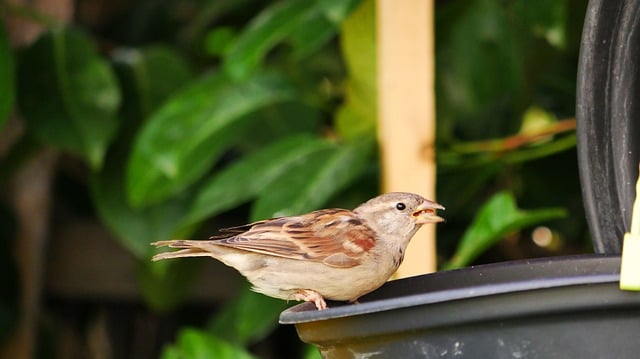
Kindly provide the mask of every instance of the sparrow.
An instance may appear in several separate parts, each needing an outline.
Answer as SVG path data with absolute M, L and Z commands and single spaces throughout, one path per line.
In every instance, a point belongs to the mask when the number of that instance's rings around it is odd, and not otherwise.
M 153 246 L 160 247 L 164 246 L 180 249 L 155 255 L 153 261 L 184 257 L 212 257 L 237 270 L 253 285 L 253 290 L 265 295 L 286 300 L 311 301 L 319 311 L 327 308 L 325 300 L 356 302 L 358 298 L 378 288 L 387 281 L 402 263 L 406 247 L 415 233 L 423 224 L 441 222 L 445 220 L 437 215 L 435 210 L 444 210 L 443 206 L 414 193 L 392 192 L 371 199 L 352 210 L 335 208 L 318 210 L 301 215 L 268 219 L 236 227 L 221 229 L 220 234 L 207 240 L 172 240 L 153 242 Z

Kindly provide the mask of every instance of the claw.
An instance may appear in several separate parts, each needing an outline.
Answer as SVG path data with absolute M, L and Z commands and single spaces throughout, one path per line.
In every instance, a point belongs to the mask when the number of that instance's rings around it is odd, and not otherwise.
M 318 310 L 322 310 L 327 309 L 326 303 L 321 295 L 317 292 L 312 290 L 306 289 L 298 289 L 293 294 L 293 299 L 300 301 L 313 302 Z

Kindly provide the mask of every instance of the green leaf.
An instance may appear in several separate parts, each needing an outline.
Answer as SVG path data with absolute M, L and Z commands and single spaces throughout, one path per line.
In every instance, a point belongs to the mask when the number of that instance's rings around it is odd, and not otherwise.
M 322 357 L 318 348 L 312 345 L 308 345 L 305 347 L 305 351 L 303 357 L 305 359 L 322 359 Z
M 281 42 L 288 41 L 293 45 L 295 57 L 300 58 L 316 50 L 334 36 L 338 29 L 340 22 L 344 19 L 360 0 L 319 0 L 307 2 L 305 1 L 289 0 L 278 2 L 267 8 L 254 18 L 245 31 L 238 36 L 237 40 L 227 53 L 224 63 L 225 70 L 234 78 L 244 78 L 256 68 L 267 52 Z
M 137 137 L 129 162 L 127 177 L 128 195 L 130 202 L 136 206 L 146 205 L 166 198 L 179 192 L 198 179 L 210 168 L 224 149 L 241 133 L 243 120 L 246 115 L 266 106 L 292 98 L 294 92 L 287 82 L 279 76 L 266 73 L 258 73 L 242 82 L 234 82 L 219 74 L 215 74 L 204 77 L 174 96 L 151 117 Z
M 164 349 L 161 359 L 209 359 L 213 358 L 220 359 L 254 359 L 256 358 L 240 347 L 230 344 L 210 334 L 200 330 L 192 328 L 185 328 L 180 331 L 177 343 Z
M 224 65 L 225 70 L 234 78 L 244 78 L 256 67 L 267 52 L 286 37 L 296 26 L 302 14 L 309 5 L 307 2 L 301 1 L 280 1 L 269 7 L 252 20 L 245 31 L 238 36 L 235 43 L 229 50 L 225 58 Z
M 307 11 L 299 18 L 295 28 L 288 34 L 294 51 L 293 58 L 300 59 L 316 51 L 323 45 L 335 36 L 341 24 L 358 5 L 363 0 L 316 0 L 314 5 L 310 5 L 315 2 L 310 2 Z
M 249 200 L 257 195 L 276 178 L 288 172 L 292 166 L 296 166 L 303 162 L 312 154 L 331 147 L 332 145 L 329 141 L 307 135 L 299 135 L 286 138 L 251 154 L 236 162 L 214 176 L 203 186 L 187 216 L 187 223 L 192 224 L 238 205 Z
M 265 187 L 254 204 L 251 215 L 252 220 L 256 220 L 280 216 L 295 215 L 319 208 L 333 196 L 360 176 L 368 163 L 370 155 L 373 151 L 373 142 L 367 139 L 343 145 L 334 149 L 317 152 L 307 158 L 305 162 L 291 169 Z
M 353 139 L 365 135 L 375 135 L 377 116 L 377 87 L 376 80 L 377 76 L 376 33 L 375 0 L 366 0 L 358 8 L 342 25 L 341 40 L 341 47 L 349 76 L 346 85 L 346 97 L 345 102 L 338 110 L 336 120 L 336 128 L 341 137 L 347 139 Z
M 289 101 L 271 106 L 248 116 L 248 124 L 249 134 L 244 136 L 243 141 L 238 141 L 233 148 L 242 153 L 247 153 L 262 149 L 262 148 L 287 137 L 296 136 L 300 134 L 316 135 L 326 129 L 326 114 L 319 108 L 311 104 L 297 101 Z M 260 131 L 252 131 L 251 128 L 260 128 Z M 297 100 L 302 100 L 299 96 Z
M 542 222 L 566 216 L 566 210 L 559 208 L 552 208 L 524 211 L 517 208 L 513 195 L 508 192 L 501 192 L 496 194 L 480 209 L 469 228 L 465 232 L 453 257 L 442 269 L 450 269 L 463 267 L 468 265 L 482 253 L 502 239 L 505 235 Z
M 66 29 L 45 34 L 29 48 L 20 59 L 18 83 L 20 108 L 29 128 L 43 141 L 84 156 L 93 168 L 100 168 L 108 145 L 118 126 L 117 112 L 120 102 L 120 94 L 115 77 L 107 63 L 99 57 L 89 39 L 82 32 Z
M 545 39 L 551 45 L 561 50 L 565 49 L 567 43 L 566 24 L 568 5 L 566 0 L 540 0 L 538 1 L 519 1 L 514 3 L 519 19 L 522 19 L 526 25 L 534 35 Z
M 108 161 L 103 171 L 91 174 L 90 187 L 94 204 L 103 223 L 105 223 L 124 247 L 142 261 L 150 258 L 152 251 L 151 242 L 170 239 L 183 219 L 191 199 L 184 195 L 144 208 L 134 208 L 127 201 L 125 190 L 124 175 L 121 163 L 115 158 L 113 161 Z
M 204 44 L 204 49 L 209 55 L 216 56 L 221 56 L 225 55 L 228 50 L 235 39 L 236 34 L 234 30 L 230 27 L 219 27 L 210 31 L 205 35 Z
M 268 297 L 250 290 L 248 286 L 237 297 L 223 308 L 213 319 L 209 327 L 211 332 L 215 335 L 232 343 L 243 346 L 253 343 L 264 338 L 278 326 L 278 319 L 280 312 L 287 308 L 291 304 L 279 299 Z
M 8 118 L 8 117 L 12 109 L 15 95 L 14 72 L 14 67 L 13 56 L 9 42 L 8 36 L 3 21 L 0 21 L 0 130 Z
M 154 46 L 141 49 L 126 48 L 115 51 L 113 57 L 114 67 L 118 76 L 123 92 L 123 104 L 122 112 L 126 121 L 123 125 L 133 131 L 137 130 L 137 125 L 154 111 L 165 99 L 188 81 L 192 76 L 191 72 L 183 59 L 171 48 L 160 46 Z

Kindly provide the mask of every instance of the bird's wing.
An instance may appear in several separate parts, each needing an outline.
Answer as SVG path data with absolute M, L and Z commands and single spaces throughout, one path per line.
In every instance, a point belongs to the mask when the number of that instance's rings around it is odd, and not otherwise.
M 371 229 L 351 211 L 340 209 L 325 209 L 294 217 L 281 217 L 254 223 L 246 226 L 227 229 L 231 234 L 213 238 L 222 238 L 217 240 L 216 244 L 259 253 L 293 259 L 318 261 L 333 267 L 352 267 L 358 265 L 363 255 L 374 247 L 376 240 L 375 232 Z M 243 229 L 247 230 L 239 234 L 236 233 Z

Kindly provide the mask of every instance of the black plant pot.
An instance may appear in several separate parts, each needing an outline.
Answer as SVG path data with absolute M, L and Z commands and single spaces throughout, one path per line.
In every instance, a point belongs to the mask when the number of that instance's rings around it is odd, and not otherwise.
M 582 38 L 577 89 L 578 156 L 585 209 L 596 251 L 600 253 L 621 253 L 621 237 L 629 230 L 640 154 L 640 0 L 591 0 L 586 14 Z
M 295 324 L 301 340 L 317 345 L 324 358 L 637 358 L 640 347 L 640 294 L 620 291 L 618 287 L 620 258 L 616 256 L 590 255 L 566 258 L 540 259 L 479 266 L 392 281 L 361 299 L 361 305 L 330 303 L 328 310 L 317 311 L 312 303 L 297 305 L 283 312 L 280 317 L 281 323 Z
M 359 305 L 329 303 L 330 309 L 318 312 L 311 303 L 300 304 L 285 311 L 280 316 L 281 323 L 294 324 L 301 339 L 317 346 L 326 358 L 640 358 L 640 293 L 619 291 L 618 287 L 622 236 L 629 228 L 640 149 L 639 127 L 640 109 L 640 0 L 591 0 L 585 20 L 578 73 L 577 103 L 579 164 L 586 213 L 597 254 L 501 263 L 437 273 L 388 282 L 378 290 L 362 298 Z

